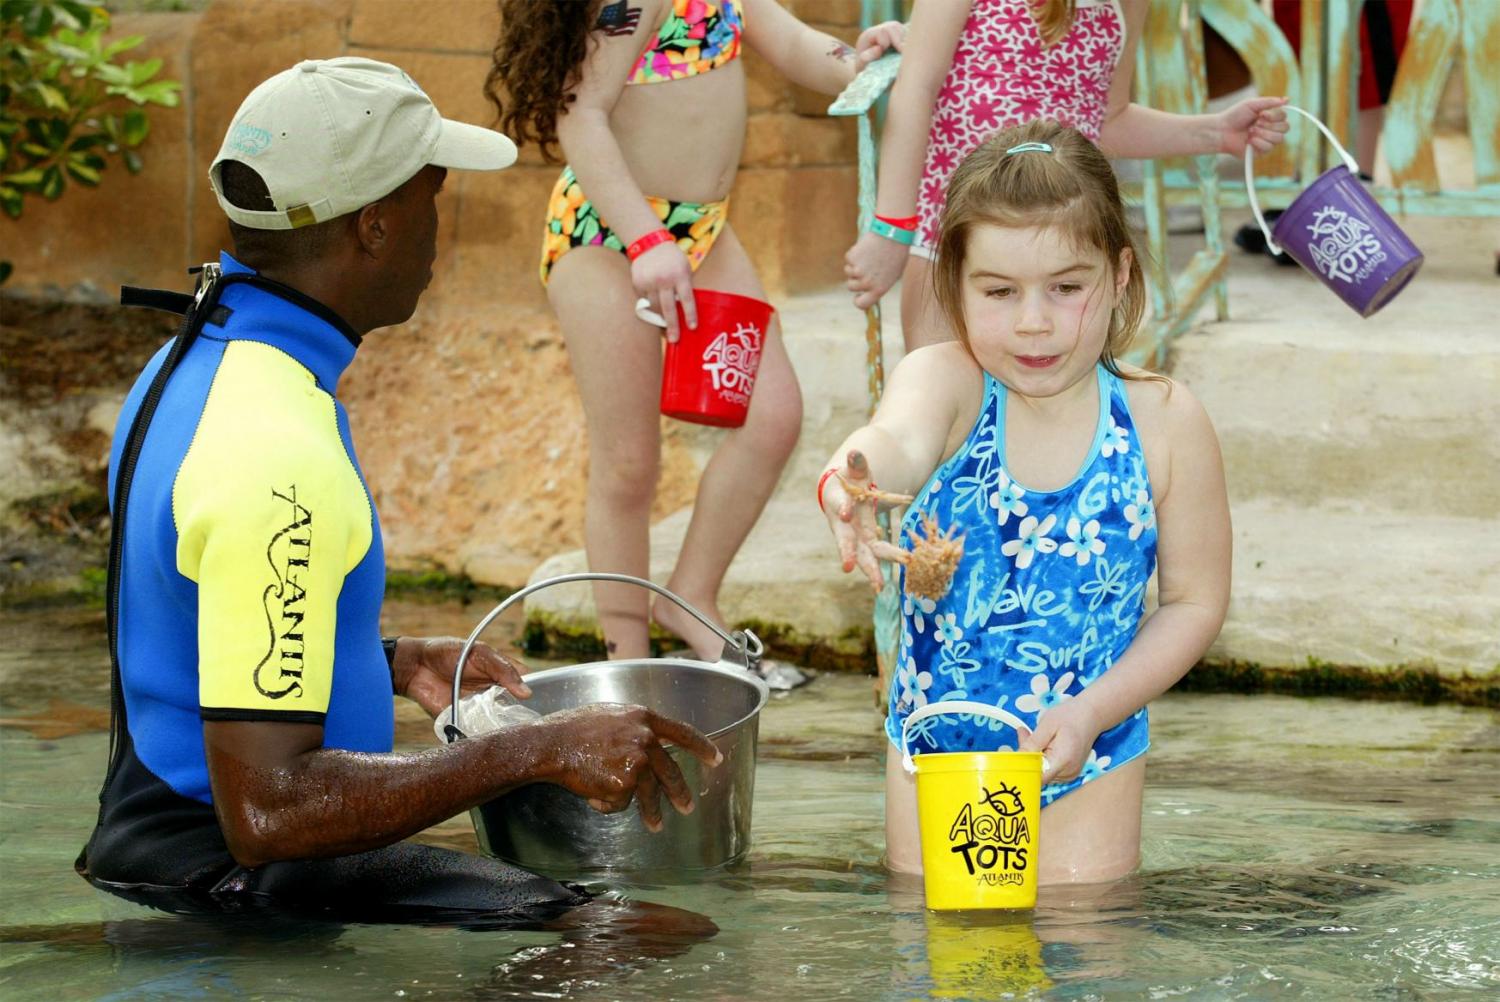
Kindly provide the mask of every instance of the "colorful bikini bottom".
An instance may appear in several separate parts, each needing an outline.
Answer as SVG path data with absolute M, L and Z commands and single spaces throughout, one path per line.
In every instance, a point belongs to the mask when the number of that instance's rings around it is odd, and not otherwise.
M 601 218 L 592 203 L 585 196 L 571 168 L 565 166 L 550 196 L 540 271 L 541 282 L 546 286 L 552 269 L 560 258 L 572 248 L 583 246 L 603 246 L 624 254 L 626 245 Z M 712 247 L 727 220 L 728 198 L 710 202 L 679 202 L 647 195 L 648 202 L 696 271 Z

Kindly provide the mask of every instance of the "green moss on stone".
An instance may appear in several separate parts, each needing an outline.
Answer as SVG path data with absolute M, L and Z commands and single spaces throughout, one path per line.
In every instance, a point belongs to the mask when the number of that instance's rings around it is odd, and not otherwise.
M 456 601 L 466 604 L 483 601 L 497 603 L 515 592 L 514 588 L 480 584 L 465 574 L 456 574 L 437 569 L 416 571 L 387 571 L 386 596 L 435 601 Z
M 1251 693 L 1266 692 L 1303 696 L 1340 696 L 1356 698 L 1404 700 L 1424 703 L 1453 702 L 1462 705 L 1500 707 L 1500 666 L 1488 675 L 1446 674 L 1426 666 L 1396 665 L 1375 668 L 1333 664 L 1314 657 L 1301 666 L 1267 667 L 1251 662 L 1232 660 L 1200 663 L 1173 687 L 1178 691 Z
M 867 673 L 873 672 L 874 659 L 872 630 L 852 629 L 832 640 L 811 637 L 787 625 L 752 619 L 739 624 L 738 628 L 752 630 L 765 646 L 766 655 L 815 669 Z M 566 658 L 577 657 L 597 658 L 605 654 L 602 638 L 592 625 L 583 626 L 537 611 L 528 613 L 522 633 L 522 649 L 528 655 Z M 653 628 L 652 650 L 658 656 L 679 645 L 677 638 Z

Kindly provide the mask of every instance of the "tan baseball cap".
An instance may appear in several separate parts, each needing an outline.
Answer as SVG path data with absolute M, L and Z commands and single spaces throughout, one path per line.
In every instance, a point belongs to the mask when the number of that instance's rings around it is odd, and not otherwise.
M 386 196 L 429 164 L 455 169 L 497 170 L 514 164 L 518 150 L 509 138 L 493 130 L 442 118 L 429 98 L 402 69 L 387 63 L 356 56 L 306 61 L 265 80 L 248 95 L 236 113 L 209 173 L 210 182 L 228 218 L 249 228 L 284 230 L 322 222 L 359 209 Z M 220 164 L 235 159 L 254 169 L 266 183 L 276 210 L 258 211 L 234 206 L 225 199 L 220 186 Z

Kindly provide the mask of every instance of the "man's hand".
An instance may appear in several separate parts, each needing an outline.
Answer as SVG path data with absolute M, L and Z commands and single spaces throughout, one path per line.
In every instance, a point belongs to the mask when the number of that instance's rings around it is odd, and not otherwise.
M 1046 764 L 1042 777 L 1043 784 L 1070 781 L 1079 775 L 1101 730 L 1086 702 L 1075 697 L 1050 708 L 1040 715 L 1034 730 L 1020 736 L 1019 751 L 1039 751 L 1043 753 Z
M 556 738 L 550 740 L 557 759 L 553 781 L 586 800 L 597 811 L 608 813 L 625 809 L 634 798 L 646 827 L 654 832 L 663 828 L 659 794 L 664 791 L 677 812 L 687 814 L 693 810 L 693 796 L 676 762 L 668 754 L 664 745 L 671 744 L 685 749 L 707 765 L 717 766 L 723 756 L 711 741 L 690 725 L 663 717 L 643 707 L 600 703 L 551 714 L 533 726 L 555 729 Z
M 453 673 L 464 642 L 457 638 L 419 638 L 401 637 L 398 642 L 393 667 L 393 687 L 396 693 L 415 701 L 434 718 L 451 705 Z M 484 643 L 475 643 L 466 661 L 461 685 L 463 694 L 478 692 L 498 683 L 521 700 L 529 697 L 532 691 L 521 678 L 521 667 Z

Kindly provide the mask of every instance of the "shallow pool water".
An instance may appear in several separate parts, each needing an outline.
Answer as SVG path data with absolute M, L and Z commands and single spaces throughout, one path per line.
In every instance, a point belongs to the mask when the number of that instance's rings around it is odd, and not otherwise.
M 1035 915 L 991 920 L 942 919 L 923 911 L 919 890 L 889 880 L 880 865 L 883 749 L 868 679 L 824 674 L 803 690 L 776 696 L 763 714 L 752 855 L 744 865 L 701 880 L 619 887 L 621 893 L 697 911 L 718 924 L 718 936 L 694 944 L 644 943 L 606 935 L 566 944 L 555 934 L 405 927 L 216 923 L 165 916 L 99 896 L 72 872 L 72 861 L 91 827 L 106 751 L 107 663 L 98 613 L 66 611 L 0 615 L 0 629 L 11 641 L 0 654 L 0 996 L 9 1000 L 230 998 L 389 999 L 587 998 L 733 1000 L 972 998 L 1412 1000 L 1500 994 L 1500 714 L 1480 709 L 1265 696 L 1169 695 L 1153 706 L 1142 870 L 1120 885 L 1045 895 Z M 483 609 L 405 604 L 391 610 L 402 631 L 463 632 Z M 458 817 L 423 836 L 432 842 L 473 849 L 470 824 Z M 401 710 L 398 740 L 412 746 L 432 739 L 419 710 Z

